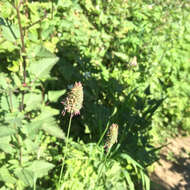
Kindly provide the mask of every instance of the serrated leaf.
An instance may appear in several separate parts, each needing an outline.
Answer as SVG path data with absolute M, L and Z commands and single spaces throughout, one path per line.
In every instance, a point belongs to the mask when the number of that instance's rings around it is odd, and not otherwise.
M 19 112 L 20 113 L 15 112 L 13 113 L 7 113 L 4 119 L 7 123 L 9 123 L 10 126 L 14 128 L 14 127 L 18 127 L 22 125 L 22 121 L 24 117 L 23 113 Z
M 28 186 L 32 187 L 34 182 L 34 172 L 29 170 L 25 168 L 17 168 L 14 173 L 15 173 L 15 174 L 19 179 L 20 180 L 26 185 L 24 186 Z
M 31 165 L 28 168 L 27 166 L 27 170 L 29 170 L 29 171 L 34 173 L 35 177 L 38 178 L 42 177 L 48 174 L 48 173 L 54 166 L 54 165 L 46 161 L 42 160 L 35 160 L 37 161 L 33 161 Z
M 41 105 L 42 98 L 41 94 L 29 93 L 27 94 L 25 94 L 25 98 L 24 101 L 26 106 L 25 110 L 28 111 L 29 111 L 39 108 Z
M 42 120 L 47 118 L 48 117 L 55 116 L 53 115 L 58 115 L 59 114 L 59 110 L 51 108 L 52 107 L 46 106 L 42 109 L 42 113 L 37 117 L 38 120 Z
M 6 153 L 10 153 L 10 154 L 14 152 L 15 152 L 15 150 L 9 143 L 11 139 L 11 137 L 9 136 L 5 136 L 7 137 L 1 137 L 0 140 L 1 144 L 0 142 L 0 149 L 2 150 Z
M 3 89 L 7 89 L 8 87 L 7 81 L 6 78 L 7 80 L 6 76 L 5 76 L 2 74 L 1 73 L 0 79 L 1 83 L 0 81 L 0 87 L 1 85 Z
M 52 68 L 56 63 L 58 60 L 58 58 L 56 57 L 54 58 L 46 58 L 46 59 L 44 58 L 38 61 L 34 62 L 32 62 L 34 63 L 30 65 L 29 70 L 33 75 L 39 79 L 41 79 L 41 80 L 48 77 L 50 72 Z
M 13 76 L 14 82 L 18 88 L 19 87 L 23 84 L 22 83 L 20 79 L 17 75 L 17 74 L 14 73 Z
M 5 183 L 9 183 L 13 184 L 16 183 L 16 179 L 12 176 L 11 175 L 7 168 L 5 167 L 7 166 L 4 166 L 0 168 L 0 181 L 4 181 Z
M 49 120 L 47 117 L 46 122 L 43 123 L 42 128 L 44 131 L 51 135 L 55 136 L 55 137 L 63 139 L 65 136 L 65 135 L 62 130 L 58 127 L 55 120 L 53 119 L 55 118 L 50 118 Z
M 126 54 L 119 52 L 114 52 L 115 55 L 123 61 L 127 62 L 129 59 L 129 58 Z
M 19 39 L 19 30 L 18 26 L 17 26 L 13 24 L 14 25 L 8 26 L 10 27 L 3 25 L 1 26 L 2 30 L 2 34 L 5 39 L 11 42 L 15 42 L 18 37 Z
M 49 75 L 49 74 L 53 66 L 55 65 L 59 58 L 57 57 L 52 53 L 42 46 L 35 46 L 37 47 L 33 49 L 28 52 L 29 53 L 29 57 L 33 57 L 35 58 L 30 60 L 29 72 L 39 79 L 43 80 L 44 79 L 50 76 Z
M 27 150 L 30 152 L 37 151 L 39 148 L 38 144 L 29 139 L 26 139 L 24 142 L 25 145 Z
M 23 130 L 23 131 L 30 139 L 34 139 L 39 132 L 39 131 L 42 127 L 42 125 L 44 121 L 42 120 L 34 120 L 30 123 L 26 125 L 28 126 L 24 126 L 22 130 Z
M 64 95 L 66 91 L 67 90 L 59 90 L 57 91 L 48 91 L 48 97 L 51 102 L 56 102 L 60 96 Z
M 8 126 L 0 126 L 0 138 L 3 137 L 9 136 L 15 134 L 17 132 L 16 129 L 13 128 Z
M 14 92 L 10 92 L 11 96 L 12 106 L 12 111 L 14 112 L 15 111 L 19 111 L 19 98 L 12 93 Z M 10 100 L 9 99 L 9 101 L 10 101 Z
M 0 105 L 1 109 L 8 111 L 9 111 L 9 108 L 8 97 L 6 97 L 5 95 L 1 97 L 0 101 Z
M 4 142 L 0 144 L 0 149 L 2 150 L 6 153 L 7 153 L 11 154 L 15 152 L 15 149 L 13 147 L 12 148 L 10 144 L 6 143 L 5 144 Z M 0 138 L 0 140 L 1 140 L 1 139 Z
M 31 46 L 31 47 L 28 52 L 28 57 L 30 58 L 41 59 L 46 58 L 44 59 L 49 58 L 55 58 L 56 56 L 47 49 L 41 45 L 34 45 L 36 46 Z

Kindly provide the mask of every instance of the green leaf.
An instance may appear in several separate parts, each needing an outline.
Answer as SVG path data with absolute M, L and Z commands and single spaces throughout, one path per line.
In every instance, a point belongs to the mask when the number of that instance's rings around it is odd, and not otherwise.
M 51 108 L 52 107 L 46 106 L 42 109 L 42 113 L 37 117 L 38 120 L 42 120 L 47 118 L 48 117 L 54 116 L 59 114 L 59 110 Z
M 1 137 L 0 140 L 1 144 L 0 142 L 0 149 L 2 150 L 6 153 L 10 153 L 10 154 L 14 152 L 15 152 L 15 150 L 9 143 L 11 139 L 10 136 L 4 136 L 6 137 Z
M 16 183 L 16 179 L 12 176 L 11 175 L 9 171 L 6 167 L 7 166 L 2 166 L 0 169 L 0 181 L 5 181 L 3 182 L 8 183 L 15 184 Z
M 4 110 L 9 111 L 9 106 L 8 97 L 4 95 L 4 96 L 1 97 L 0 102 L 0 107 Z
M 16 133 L 17 131 L 17 130 L 11 127 L 7 126 L 0 126 L 0 138 L 3 137 L 12 135 Z
M 35 152 L 33 151 L 37 152 L 35 151 L 39 150 L 39 147 L 37 143 L 32 141 L 33 140 L 27 139 L 24 141 L 24 145 L 25 145 L 27 150 L 30 152 Z
M 126 154 L 122 153 L 121 155 L 120 153 L 120 157 L 127 160 L 127 162 L 131 163 L 134 167 L 138 166 L 139 168 L 143 169 L 143 167 L 133 159 L 133 158 Z
M 42 80 L 48 78 L 49 76 L 49 74 L 53 66 L 55 65 L 59 58 L 57 57 L 52 53 L 42 46 L 37 46 L 37 47 L 29 51 L 29 57 L 31 57 L 30 62 L 29 68 L 28 68 L 30 73 L 34 75 L 37 78 Z M 33 56 L 34 58 L 34 59 L 32 58 Z
M 45 78 L 49 77 L 49 74 L 52 68 L 56 63 L 58 60 L 58 58 L 56 57 L 54 58 L 46 58 L 46 59 L 44 58 L 38 61 L 34 62 L 29 67 L 29 71 L 39 79 L 41 79 L 41 80 Z
M 133 182 L 129 174 L 126 170 L 123 170 L 123 173 L 126 178 L 127 182 L 129 186 L 129 189 L 131 190 L 135 190 Z
M 58 114 L 59 112 L 58 110 L 54 109 L 51 108 L 46 106 L 43 110 L 42 108 L 42 113 L 34 120 L 31 123 L 27 124 L 27 126 L 22 129 L 25 134 L 31 139 L 35 138 L 35 137 L 39 132 L 40 129 L 42 129 L 49 134 L 59 138 L 64 138 L 65 135 L 64 134 L 62 130 L 58 127 L 55 119 L 53 116 Z
M 1 189 L 0 187 L 0 190 L 7 190 L 6 187 L 2 187 Z
M 38 134 L 40 129 L 42 128 L 43 120 L 34 120 L 30 123 L 29 123 L 22 128 L 23 132 L 27 135 L 27 137 L 31 139 L 35 139 L 37 134 Z
M 125 54 L 120 52 L 114 52 L 115 55 L 123 61 L 128 62 L 129 61 L 129 57 Z
M 9 17 L 13 15 L 11 15 L 12 11 L 12 6 L 8 1 L 4 1 L 2 0 L 2 4 L 1 2 L 0 7 L 1 10 L 0 15 L 4 18 L 9 18 Z
M 14 73 L 13 76 L 14 82 L 18 88 L 19 87 L 23 84 L 22 83 L 20 79 L 17 75 L 17 74 Z
M 1 74 L 0 78 L 1 84 L 0 82 L 0 87 L 1 85 L 3 89 L 7 89 L 8 87 L 7 81 L 7 77 L 5 75 Z
M 150 180 L 148 176 L 141 170 L 140 171 L 141 176 L 142 180 L 142 184 L 143 186 L 146 190 L 150 190 Z
M 65 135 L 62 130 L 58 127 L 54 118 L 49 118 L 49 119 L 47 118 L 43 124 L 42 127 L 43 130 L 49 134 L 55 136 L 55 137 L 63 139 L 65 136 Z
M 19 111 L 19 98 L 12 93 L 14 92 L 10 92 L 11 96 L 11 98 L 10 98 L 12 102 L 12 111 L 14 112 L 15 111 Z M 11 91 L 11 90 L 10 89 L 10 91 Z M 10 100 L 9 99 L 9 101 L 10 101 Z
M 28 170 L 33 173 L 36 178 L 39 178 L 47 175 L 50 169 L 51 170 L 54 166 L 54 165 L 46 161 L 42 160 L 35 160 L 37 161 L 33 161 L 31 165 L 28 168 L 27 166 L 27 170 Z
M 26 96 L 25 97 L 24 102 L 26 106 L 25 110 L 28 111 L 29 111 L 39 108 L 41 105 L 42 100 L 42 96 L 41 94 L 29 93 L 24 95 Z
M 34 172 L 29 170 L 25 168 L 17 168 L 14 173 L 15 173 L 15 174 L 19 179 L 20 180 L 26 185 L 24 186 L 28 186 L 32 187 L 34 182 L 34 174 L 35 176 Z
M 56 102 L 60 96 L 64 95 L 66 91 L 67 90 L 59 90 L 57 91 L 48 91 L 48 97 L 51 102 Z
M 46 58 L 44 59 L 49 58 L 55 58 L 56 56 L 44 47 L 41 45 L 34 45 L 36 46 L 31 46 L 31 47 L 28 52 L 28 57 L 30 58 L 41 59 Z
M 20 34 L 18 26 L 17 26 L 13 24 L 14 25 L 8 26 L 3 25 L 1 26 L 2 30 L 2 34 L 5 39 L 11 42 L 15 42 L 18 37 L 19 39 L 19 34 Z

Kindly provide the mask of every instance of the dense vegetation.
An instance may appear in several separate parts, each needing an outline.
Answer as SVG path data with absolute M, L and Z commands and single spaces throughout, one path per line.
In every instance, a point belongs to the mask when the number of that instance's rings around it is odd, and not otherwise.
M 190 2 L 181 0 L 134 0 L 110 0 L 106 1 L 96 0 L 0 0 L 0 142 L 0 184 L 1 190 L 10 189 L 19 190 L 26 189 L 91 190 L 98 190 L 110 189 L 117 190 L 150 189 L 150 182 L 147 171 L 147 167 L 157 160 L 158 152 L 156 145 L 168 135 L 176 135 L 179 131 L 187 134 L 190 130 L 190 87 L 190 63 Z

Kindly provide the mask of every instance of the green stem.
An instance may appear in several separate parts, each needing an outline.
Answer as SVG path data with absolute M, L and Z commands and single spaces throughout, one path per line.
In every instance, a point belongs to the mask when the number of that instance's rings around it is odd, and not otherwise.
M 17 6 L 14 4 L 12 4 L 16 11 L 17 15 L 18 24 L 20 33 L 21 47 L 21 56 L 23 60 L 22 62 L 23 72 L 23 84 L 27 83 L 26 82 L 26 50 L 24 36 L 25 32 L 22 25 L 20 13 L 20 8 L 23 3 L 24 3 L 23 0 L 20 0 L 19 4 Z M 23 90 L 22 94 L 22 98 L 20 107 L 20 111 L 23 111 L 24 109 L 24 97 L 25 93 Z M 25 2 L 26 4 L 26 1 Z
M 99 140 L 97 144 L 97 146 L 99 146 L 102 140 L 108 129 L 109 125 L 109 121 L 108 121 L 107 125 Z
M 110 153 L 111 147 L 106 154 L 102 167 L 100 168 L 100 172 L 98 174 L 97 182 L 95 183 L 98 183 L 99 179 L 100 178 L 101 178 L 103 168 L 106 164 L 108 156 Z
M 59 185 L 60 187 L 61 180 L 63 173 L 64 163 L 67 153 L 68 143 L 70 131 L 71 124 L 72 118 L 73 115 L 71 114 L 70 116 L 68 128 L 67 132 L 66 141 L 66 151 L 64 155 L 62 165 L 60 174 L 59 179 Z
M 34 182 L 33 190 L 36 190 L 36 179 L 35 177 Z
M 13 112 L 13 108 L 12 97 L 12 93 L 11 89 L 8 90 L 9 98 L 10 108 L 10 112 Z
M 50 8 L 52 9 L 51 12 L 51 19 L 53 20 L 54 13 L 54 9 L 53 0 L 51 2 L 52 7 Z
M 107 125 L 104 131 L 99 140 L 97 144 L 97 146 L 99 146 L 103 138 L 107 131 L 112 117 L 116 114 L 117 110 L 117 108 L 115 107 L 113 112 L 109 118 L 108 121 Z

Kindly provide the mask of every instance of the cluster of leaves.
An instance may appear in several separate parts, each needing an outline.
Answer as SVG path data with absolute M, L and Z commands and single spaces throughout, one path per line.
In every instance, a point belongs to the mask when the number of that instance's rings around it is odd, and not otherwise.
M 106 189 L 116 187 L 120 189 L 134 189 L 136 185 L 141 185 L 144 189 L 148 189 L 149 184 L 143 168 L 156 160 L 152 134 L 161 128 L 167 128 L 172 132 L 180 127 L 186 130 L 190 130 L 189 121 L 189 69 L 189 38 L 190 34 L 189 19 L 190 4 L 181 0 L 174 1 L 170 0 L 148 1 L 137 0 L 133 1 L 119 0 L 104 1 L 84 0 L 59 0 L 55 1 L 43 0 L 39 1 L 31 0 L 1 0 L 0 5 L 0 72 L 0 136 L 1 140 L 0 149 L 4 152 L 0 153 L 0 180 L 6 188 L 15 189 L 22 189 L 29 186 L 35 188 L 36 183 L 41 189 L 55 186 L 60 170 L 60 161 L 64 152 L 63 142 L 57 139 L 63 139 L 67 124 L 67 116 L 60 119 L 59 115 L 62 108 L 60 103 L 67 87 L 77 81 L 81 81 L 84 86 L 84 105 L 80 117 L 75 117 L 72 122 L 71 133 L 74 139 L 81 139 L 87 144 L 71 142 L 66 160 L 66 165 L 62 188 L 67 189 L 91 189 Z M 100 187 L 95 185 L 98 178 L 98 169 L 103 159 L 104 154 L 99 146 L 87 143 L 92 142 L 97 142 L 105 130 L 105 126 L 112 122 L 119 123 L 119 140 L 112 158 L 107 163 Z M 51 177 L 47 177 L 47 172 L 51 170 Z M 42 180 L 36 180 L 45 176 Z
M 132 178 L 137 177 L 136 174 L 137 172 L 139 175 L 139 179 L 143 177 L 143 183 L 142 188 L 147 189 L 149 188 L 149 180 L 147 176 L 143 171 L 143 167 L 134 160 L 127 154 L 122 154 L 115 156 L 111 156 L 116 158 L 108 159 L 104 165 L 105 156 L 103 148 L 98 147 L 97 144 L 91 143 L 87 144 L 87 145 L 82 142 L 75 143 L 72 140 L 69 144 L 69 149 L 68 158 L 66 159 L 67 169 L 63 179 L 63 183 L 61 189 L 69 190 L 70 189 L 76 190 L 79 188 L 82 190 L 88 189 L 90 190 L 97 189 L 101 190 L 106 189 L 125 189 L 134 190 L 135 188 Z M 101 172 L 103 175 L 99 178 Z
M 64 138 L 64 133 L 58 126 L 58 124 L 54 116 L 60 113 L 59 111 L 45 104 L 47 101 L 55 99 L 56 101 L 56 95 L 51 95 L 55 93 L 50 90 L 46 96 L 40 88 L 43 79 L 44 83 L 49 77 L 49 72 L 51 68 L 57 61 L 57 57 L 46 50 L 46 54 L 52 58 L 43 58 L 45 57 L 38 58 L 38 63 L 33 62 L 33 68 L 32 66 L 27 69 L 27 72 L 31 77 L 27 76 L 27 85 L 23 85 L 19 75 L 16 73 L 2 74 L 0 78 L 1 82 L 0 89 L 0 119 L 1 123 L 0 128 L 0 141 L 1 139 L 0 149 L 4 151 L 1 154 L 1 160 L 0 179 L 6 184 L 5 188 L 16 189 L 22 189 L 28 186 L 34 186 L 37 179 L 47 175 L 48 171 L 55 166 L 46 159 L 50 156 L 47 151 L 47 144 L 45 134 L 50 134 L 59 138 Z M 39 54 L 42 56 L 45 49 L 38 49 Z M 60 94 L 66 93 L 63 90 L 58 92 Z M 24 109 L 21 108 L 23 103 Z M 35 77 L 32 77 L 34 73 Z M 35 66 L 36 63 L 38 67 Z M 37 68 L 40 67 L 40 70 Z

